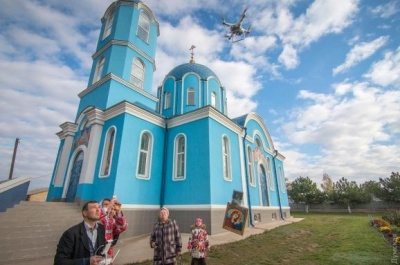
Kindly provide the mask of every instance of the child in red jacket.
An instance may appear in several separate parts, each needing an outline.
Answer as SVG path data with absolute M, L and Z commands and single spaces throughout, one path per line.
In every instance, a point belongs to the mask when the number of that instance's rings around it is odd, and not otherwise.
M 191 226 L 191 235 L 189 239 L 188 246 L 188 250 L 190 250 L 192 258 L 191 263 L 191 265 L 206 265 L 206 257 L 209 250 L 209 246 L 208 235 L 206 228 L 206 226 L 203 222 L 201 218 L 196 218 L 195 223 L 195 224 Z

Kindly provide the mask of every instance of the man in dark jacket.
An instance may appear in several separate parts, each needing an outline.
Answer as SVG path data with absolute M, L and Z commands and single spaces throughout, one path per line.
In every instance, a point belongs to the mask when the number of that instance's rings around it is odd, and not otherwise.
M 54 265 L 94 265 L 99 263 L 103 259 L 101 253 L 106 243 L 105 238 L 105 230 L 104 226 L 98 223 L 100 216 L 100 209 L 99 204 L 95 201 L 89 201 L 83 205 L 82 212 L 83 222 L 70 228 L 63 233 L 57 246 L 57 250 L 54 259 Z

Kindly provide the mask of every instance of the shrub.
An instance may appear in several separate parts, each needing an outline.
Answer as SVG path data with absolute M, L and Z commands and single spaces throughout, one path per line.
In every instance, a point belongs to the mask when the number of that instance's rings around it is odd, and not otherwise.
M 390 225 L 390 223 L 386 221 L 381 218 L 375 218 L 371 220 L 371 225 L 377 227 L 382 227 L 386 226 L 389 227 Z
M 388 210 L 382 217 L 382 219 L 386 220 L 388 222 L 393 225 L 400 226 L 400 209 L 394 209 L 392 210 Z

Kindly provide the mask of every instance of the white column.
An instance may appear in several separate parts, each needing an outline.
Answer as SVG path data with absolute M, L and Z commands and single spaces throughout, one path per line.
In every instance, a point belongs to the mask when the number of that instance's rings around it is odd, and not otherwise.
M 93 108 L 85 112 L 85 114 L 87 117 L 91 126 L 89 141 L 87 149 L 85 153 L 84 162 L 81 173 L 80 183 L 93 183 L 96 166 L 97 159 L 99 155 L 99 148 L 104 122 L 104 111 L 97 109 Z
M 62 131 L 56 134 L 59 136 L 60 140 L 64 140 L 64 142 L 60 156 L 59 161 L 57 164 L 56 172 L 54 180 L 54 185 L 55 187 L 59 187 L 63 186 L 64 179 L 68 165 L 68 161 L 70 156 L 71 150 L 73 144 L 74 138 L 77 128 L 77 124 L 69 122 L 64 123 L 60 125 Z

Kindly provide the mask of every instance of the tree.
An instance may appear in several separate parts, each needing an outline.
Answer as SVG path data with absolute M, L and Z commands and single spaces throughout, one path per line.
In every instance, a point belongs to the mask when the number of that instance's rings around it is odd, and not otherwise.
M 358 186 L 356 182 L 354 181 L 349 182 L 348 180 L 342 177 L 338 182 L 334 183 L 334 195 L 335 201 L 342 204 L 347 205 L 348 211 L 351 214 L 351 205 L 359 203 L 365 203 L 371 201 L 372 197 L 366 190 L 364 186 Z
M 377 197 L 378 192 L 379 194 L 380 187 L 380 183 L 376 181 L 370 180 L 372 181 L 367 181 L 360 186 L 364 188 L 365 188 L 366 192 L 370 194 L 375 197 Z
M 400 176 L 399 172 L 396 173 L 392 172 L 390 177 L 385 179 L 379 178 L 380 189 L 379 189 L 377 193 L 377 197 L 385 201 L 390 201 L 399 202 L 400 200 Z
M 305 203 L 306 205 L 306 212 L 308 213 L 309 204 L 312 203 L 321 203 L 323 200 L 323 193 L 317 188 L 317 184 L 314 182 L 308 177 L 301 177 L 300 175 L 300 177 L 293 181 L 291 185 L 291 190 L 287 191 L 292 200 L 297 203 Z
M 328 199 L 330 200 L 334 199 L 332 198 L 334 189 L 334 187 L 333 182 L 330 176 L 326 173 L 323 174 L 323 180 L 322 178 L 323 183 L 321 185 L 322 190 L 324 191 Z

